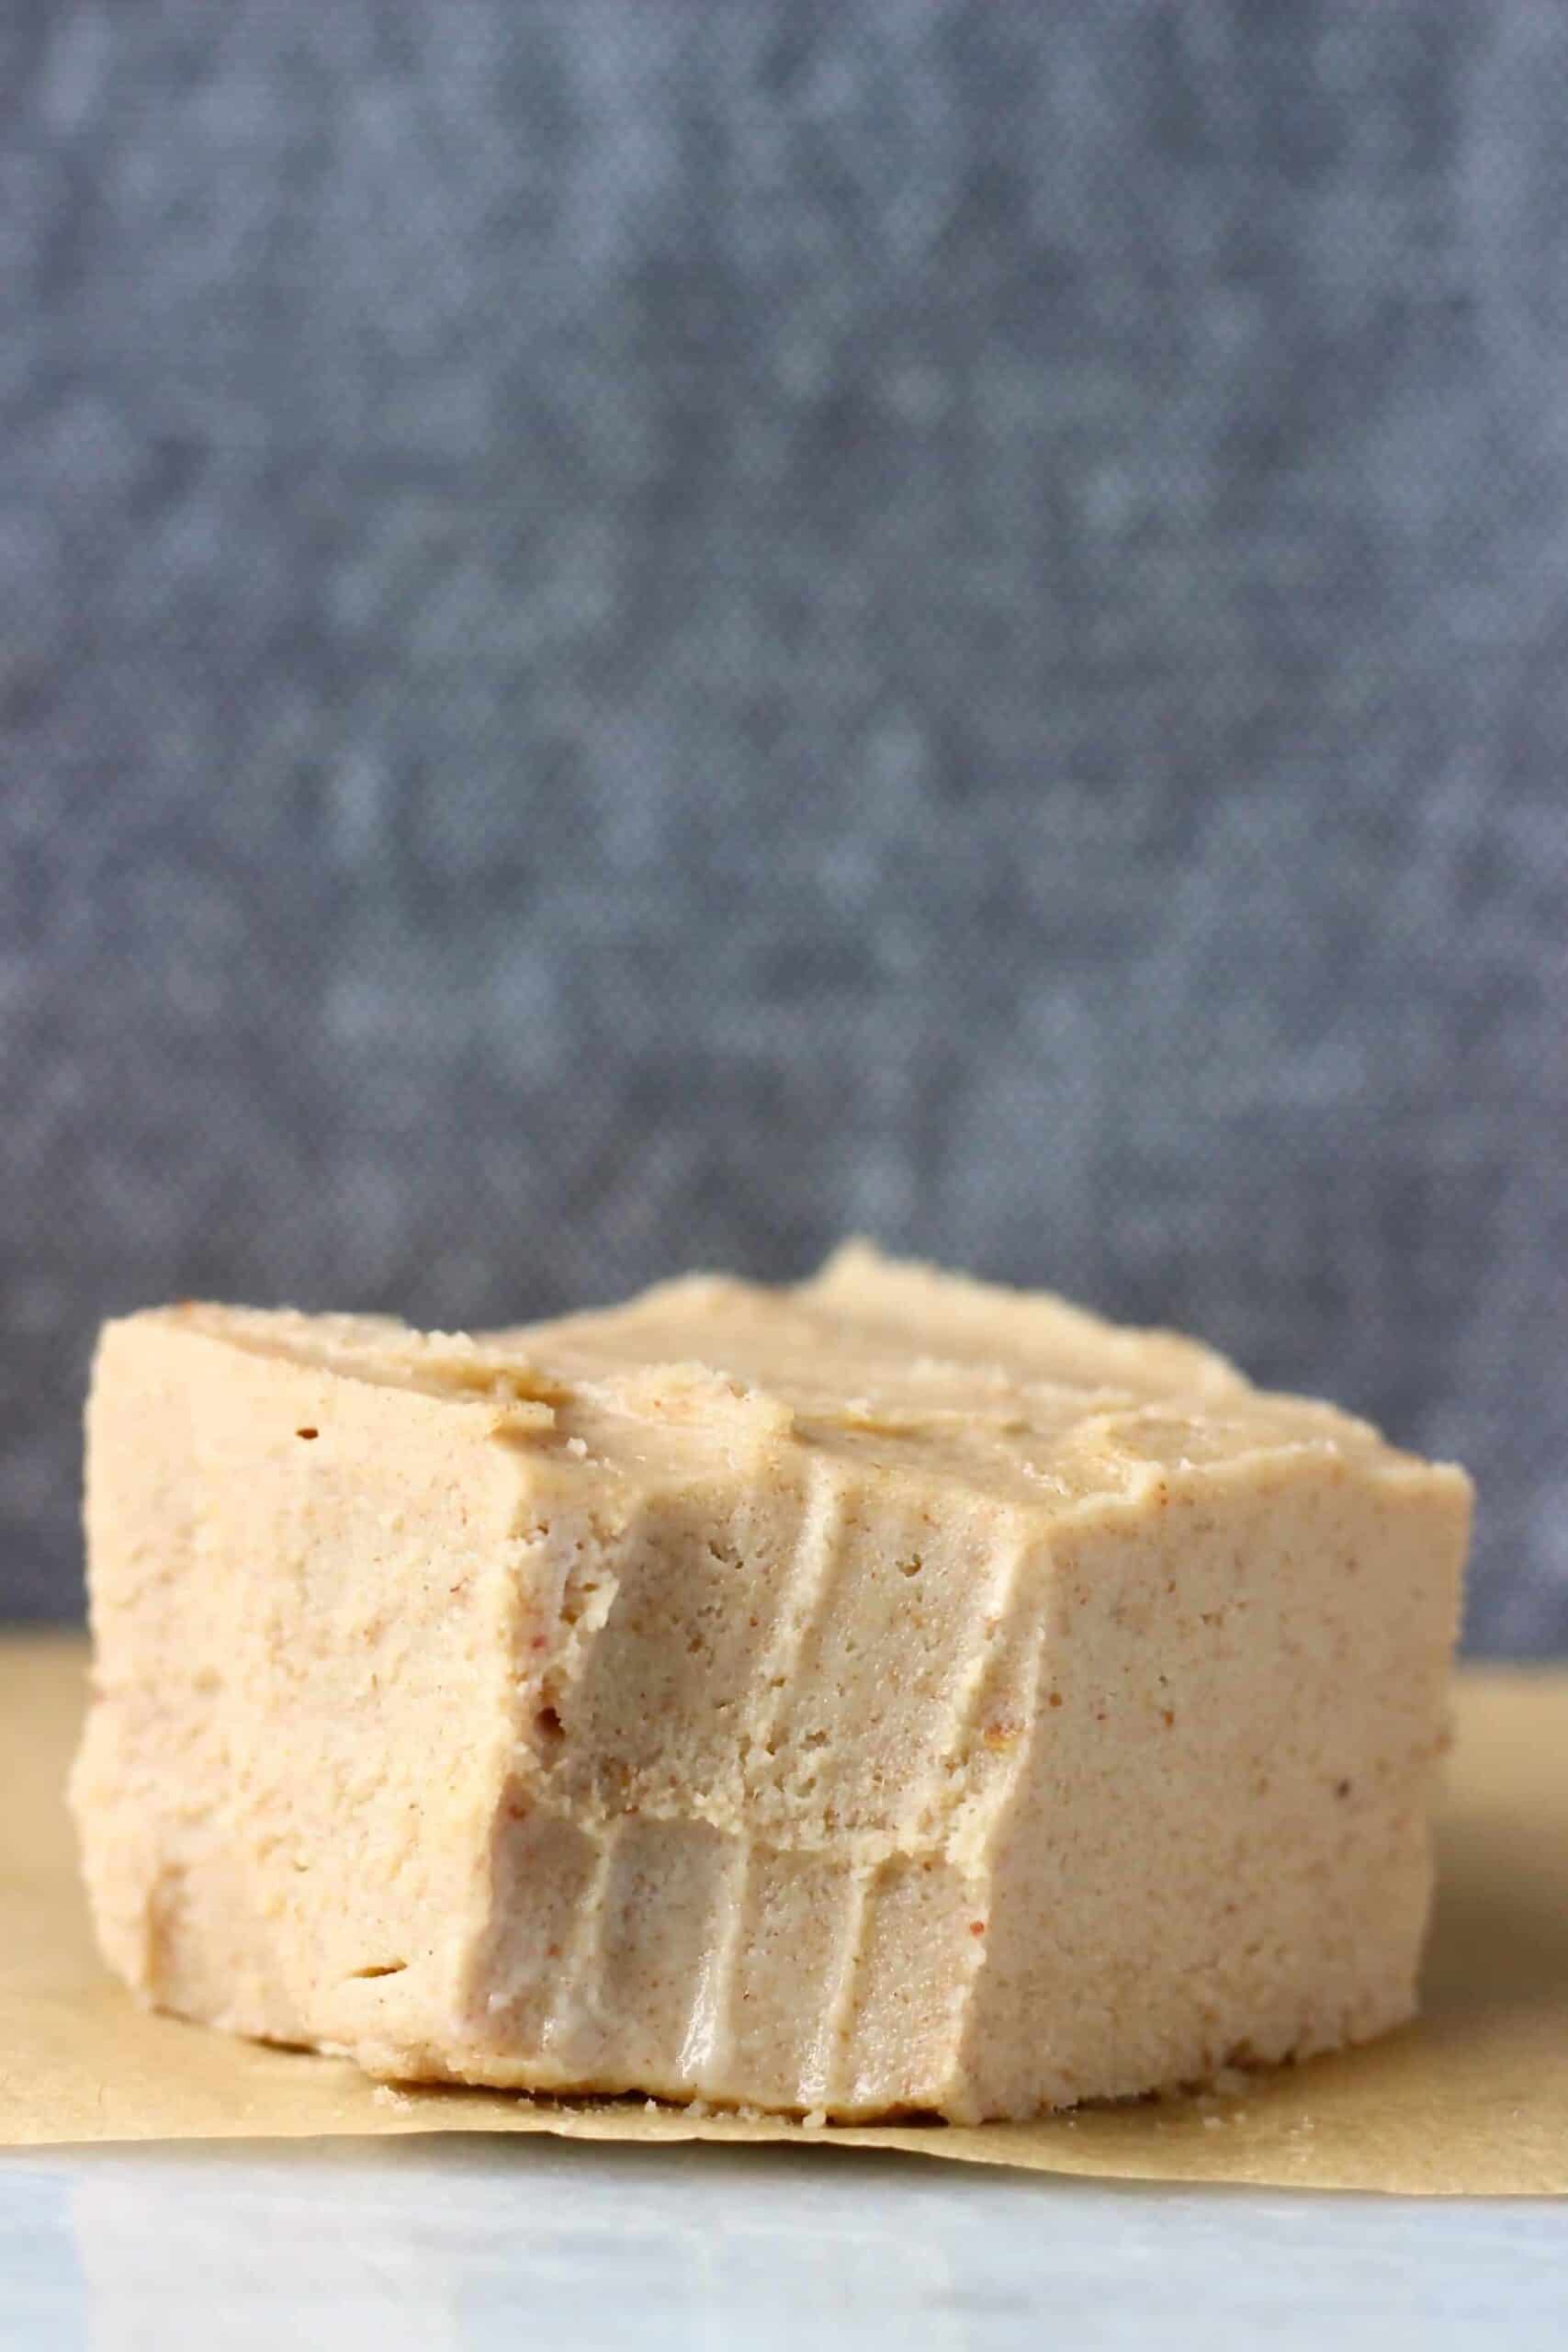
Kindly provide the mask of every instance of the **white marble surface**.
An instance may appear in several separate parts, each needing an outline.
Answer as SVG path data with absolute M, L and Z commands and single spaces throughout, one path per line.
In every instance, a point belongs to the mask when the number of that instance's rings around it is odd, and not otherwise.
M 840 2152 L 595 2147 L 539 2140 L 456 2139 L 14 2153 L 0 2155 L 0 2345 L 7 2352 L 84 2346 L 90 2352 L 257 2352 L 331 2345 L 333 2352 L 450 2352 L 451 2347 L 649 2346 L 779 2352 L 886 2342 L 905 2352 L 1012 2352 L 1022 2346 L 1292 2347 L 1436 2352 L 1483 2344 L 1532 2352 L 1568 2344 L 1568 2206 L 1529 2200 L 1450 2203 L 1079 2182 Z

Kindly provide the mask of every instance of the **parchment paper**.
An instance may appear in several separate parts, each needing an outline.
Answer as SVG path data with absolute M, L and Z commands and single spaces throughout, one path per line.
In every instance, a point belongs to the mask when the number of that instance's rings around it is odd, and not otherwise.
M 1568 2193 L 1568 1673 L 1472 1672 L 1460 1681 L 1457 1744 L 1440 1844 L 1440 1890 L 1420 2022 L 1365 2049 L 1251 2077 L 1246 2094 L 1087 2109 L 1032 2125 L 823 2127 L 626 2102 L 554 2102 L 487 2092 L 378 2089 L 346 2063 L 268 2048 L 139 2010 L 98 1964 L 88 1935 L 61 1785 L 81 1712 L 85 1648 L 60 1635 L 0 1641 L 0 2145 L 129 2140 L 535 2131 L 615 2140 L 807 2141 L 1088 2175 L 1442 2194 Z

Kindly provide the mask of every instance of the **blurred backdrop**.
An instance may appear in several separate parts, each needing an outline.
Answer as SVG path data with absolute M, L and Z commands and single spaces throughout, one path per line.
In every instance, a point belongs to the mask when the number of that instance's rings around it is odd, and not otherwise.
M 1567 1228 L 1561 1176 L 1568 1137 L 1568 16 L 1536 1 L 1032 6 L 1023 0 L 592 0 L 15 3 L 0 16 L 0 691 L 4 1243 L 0 1611 L 64 1616 L 79 1608 L 77 1410 L 93 1327 L 103 1314 L 186 1293 L 382 1309 L 466 1327 L 602 1300 L 690 1263 L 795 1276 L 846 1231 L 1206 1334 L 1269 1382 L 1330 1393 L 1481 1478 L 1472 1645 L 1568 1649 Z

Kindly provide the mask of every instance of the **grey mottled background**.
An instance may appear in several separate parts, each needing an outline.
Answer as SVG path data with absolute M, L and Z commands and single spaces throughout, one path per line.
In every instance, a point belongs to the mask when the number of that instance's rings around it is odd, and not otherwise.
M 104 1312 L 184 1292 L 393 1307 L 451 1326 L 600 1300 L 688 1261 L 795 1274 L 846 1229 L 1206 1332 L 1269 1380 L 1328 1391 L 1479 1472 L 1483 1502 L 1470 1631 L 1480 1648 L 1568 1647 L 1564 1158 L 1568 1131 L 1568 15 L 1533 1 L 1254 6 L 625 0 L 13 6 L 0 14 L 0 688 L 4 1231 L 0 1602 L 45 1615 L 78 1607 L 75 1415 L 91 1329 Z

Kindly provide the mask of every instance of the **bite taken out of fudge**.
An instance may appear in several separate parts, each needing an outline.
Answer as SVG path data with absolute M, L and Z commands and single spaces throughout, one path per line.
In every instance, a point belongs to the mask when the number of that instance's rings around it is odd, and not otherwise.
M 72 1788 L 102 1951 L 141 2000 L 237 2032 L 348 2053 L 374 2075 L 566 2092 L 639 2093 L 861 2120 L 913 2110 L 968 2122 L 1160 2088 L 1369 2038 L 1411 2015 L 1430 1889 L 1429 1824 L 1471 1504 L 1464 1474 L 1392 1450 L 1371 1427 L 1322 1404 L 1262 1393 L 1207 1348 L 849 1246 L 812 1282 L 779 1291 L 704 1275 L 663 1284 L 623 1307 L 479 1338 L 418 1334 L 392 1322 L 194 1306 L 139 1314 L 105 1329 L 90 1401 L 87 1505 L 96 1690 Z

